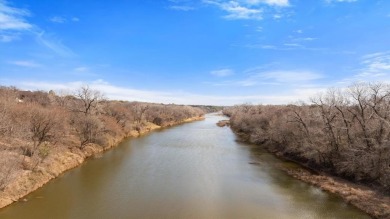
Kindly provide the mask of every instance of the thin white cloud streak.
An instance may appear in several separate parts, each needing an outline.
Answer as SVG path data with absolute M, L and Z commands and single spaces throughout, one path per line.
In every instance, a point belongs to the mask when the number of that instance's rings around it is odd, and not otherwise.
M 5 34 L 0 32 L 0 42 L 4 42 L 5 43 L 20 39 L 20 38 L 18 34 Z
M 55 17 L 51 17 L 49 20 L 54 23 L 65 23 L 66 21 L 67 20 L 63 17 L 59 16 L 53 16 Z
M 302 37 L 298 38 L 293 38 L 290 40 L 295 41 L 313 41 L 318 39 L 319 38 L 309 37 Z
M 313 82 L 315 82 L 326 77 L 322 74 L 310 71 L 303 71 L 281 70 L 266 71 L 262 68 L 253 68 L 245 71 L 240 75 L 246 75 L 248 77 L 234 80 L 228 80 L 216 82 L 204 82 L 208 84 L 215 86 L 226 86 L 247 87 L 251 87 L 263 85 L 284 86 L 287 90 L 286 86 L 293 87 L 312 86 Z
M 275 6 L 284 7 L 290 6 L 289 1 L 290 0 L 245 0 L 246 3 L 254 5 L 262 4 L 266 4 L 271 6 Z
M 9 6 L 6 1 L 2 0 L 0 0 L 0 31 L 3 30 L 17 30 L 15 31 L 22 30 L 28 30 L 32 28 L 32 25 L 25 21 L 25 17 L 30 15 L 28 11 L 26 10 L 13 7 Z
M 10 61 L 9 64 L 15 65 L 23 67 L 34 68 L 41 67 L 42 65 L 37 63 L 33 61 L 27 60 L 19 60 L 17 61 Z
M 281 83 L 296 83 L 312 81 L 320 79 L 322 79 L 324 76 L 320 74 L 314 72 L 306 71 L 269 71 L 271 72 L 266 72 L 257 74 L 255 77 L 257 77 L 263 79 Z
M 61 16 L 54 16 L 50 18 L 49 21 L 51 21 L 51 22 L 60 24 L 67 23 L 69 21 L 77 22 L 81 20 L 77 17 L 73 17 L 69 18 L 68 16 L 68 18 Z
M 326 48 L 308 47 L 304 45 L 295 43 L 284 43 L 286 44 L 279 45 L 261 44 L 249 44 L 243 45 L 244 47 L 254 49 L 274 50 L 286 51 L 291 50 L 297 50 L 316 51 L 325 51 L 330 50 Z
M 295 102 L 299 100 L 307 100 L 312 96 L 317 93 L 324 90 L 323 88 L 298 88 L 282 94 L 266 95 L 240 95 L 232 96 L 202 95 L 184 92 L 175 92 L 155 91 L 143 90 L 121 87 L 110 84 L 102 80 L 98 80 L 90 83 L 79 81 L 64 83 L 41 82 L 37 81 L 27 81 L 16 84 L 20 89 L 35 90 L 44 90 L 67 91 L 70 93 L 76 90 L 81 86 L 87 84 L 93 89 L 96 89 L 104 93 L 106 97 L 112 100 L 140 101 L 144 102 L 163 103 L 167 104 L 171 103 L 180 104 L 213 105 L 233 105 L 245 103 L 262 104 L 287 104 Z
M 27 10 L 18 8 L 12 7 L 4 0 L 0 0 L 0 42 L 5 43 L 11 42 L 20 38 L 18 33 L 22 31 L 28 31 L 34 27 L 24 19 L 30 15 L 30 14 Z
M 74 68 L 74 71 L 79 72 L 85 72 L 89 71 L 89 68 L 84 66 L 82 66 Z
M 29 23 L 26 19 L 31 13 L 27 10 L 9 6 L 8 2 L 4 0 L 0 0 L 0 42 L 4 43 L 13 41 L 20 38 L 20 35 L 25 34 L 33 35 L 38 43 L 43 46 L 49 49 L 59 55 L 66 57 L 70 57 L 75 55 L 73 51 L 67 47 L 59 40 L 53 38 L 46 34 L 44 30 L 33 24 Z M 57 17 L 57 21 L 60 21 L 60 17 Z
M 171 5 L 173 6 L 169 6 L 169 9 L 180 11 L 188 11 L 195 10 L 195 8 L 190 6 L 178 5 Z
M 217 69 L 219 70 L 214 70 L 210 72 L 210 74 L 216 76 L 220 77 L 224 77 L 229 76 L 234 74 L 234 71 L 231 69 Z
M 64 57 L 72 57 L 77 55 L 71 50 L 71 49 L 66 46 L 59 40 L 52 37 L 48 35 L 43 31 L 39 31 L 41 32 L 34 32 L 36 40 L 39 44 L 44 46 L 57 54 Z
M 330 3 L 337 2 L 335 3 L 340 2 L 346 2 L 350 3 L 353 2 L 357 2 L 357 0 L 326 0 L 327 3 Z
M 213 0 L 203 0 L 204 4 L 214 5 L 228 14 L 224 16 L 225 19 L 234 20 L 243 20 L 241 19 L 247 20 L 249 19 L 260 20 L 264 17 L 262 17 L 263 10 L 259 8 L 254 8 L 245 6 L 236 1 L 226 1 L 222 2 Z
M 380 52 L 376 53 L 368 54 L 362 57 L 362 61 L 361 62 L 362 68 L 358 70 L 358 72 L 354 77 L 355 80 L 361 81 L 366 80 L 364 81 L 383 80 L 389 80 L 390 78 L 390 53 L 389 51 L 387 52 Z
M 338 82 L 340 84 L 349 84 L 355 82 L 379 82 L 377 81 L 383 82 L 390 83 L 390 50 L 385 52 L 379 52 L 365 55 L 361 57 L 360 68 L 356 69 L 354 75 L 347 77 L 343 79 Z
M 290 6 L 289 0 L 202 0 L 202 4 L 214 6 L 225 13 L 225 15 L 221 17 L 227 20 L 262 20 L 265 18 L 272 18 L 275 20 L 279 20 L 283 18 L 290 17 L 291 13 L 281 8 L 285 8 Z M 258 28 L 254 31 L 262 32 L 262 28 Z

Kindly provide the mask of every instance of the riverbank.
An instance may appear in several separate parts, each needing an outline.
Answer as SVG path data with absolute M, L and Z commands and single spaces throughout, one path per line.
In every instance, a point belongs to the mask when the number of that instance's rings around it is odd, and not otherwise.
M 16 175 L 15 179 L 0 192 L 0 209 L 18 200 L 27 201 L 24 197 L 34 191 L 43 186 L 50 181 L 58 177 L 63 173 L 80 165 L 89 158 L 100 154 L 116 146 L 125 139 L 130 137 L 138 137 L 158 129 L 164 128 L 189 122 L 203 120 L 203 116 L 199 117 L 192 117 L 176 122 L 165 123 L 160 126 L 149 122 L 142 126 L 136 131 L 134 130 L 124 135 L 118 135 L 109 139 L 109 142 L 103 147 L 99 145 L 91 143 L 82 148 L 82 149 L 65 145 L 60 146 L 47 157 L 37 169 L 33 170 L 20 170 Z M 5 144 L 4 142 L 0 142 L 0 143 Z
M 336 177 L 321 173 L 317 175 L 310 172 L 304 169 L 292 169 L 282 168 L 287 174 L 295 178 L 320 188 L 325 191 L 335 194 L 339 196 L 348 203 L 349 203 L 365 212 L 371 216 L 375 218 L 382 219 L 390 219 L 390 197 L 386 196 L 379 192 L 366 186 L 356 184 L 337 177 Z
M 390 219 L 390 197 L 375 189 L 348 181 L 344 179 L 324 173 L 322 171 L 307 167 L 305 164 L 290 158 L 279 152 L 271 145 L 267 144 L 257 144 L 260 146 L 264 147 L 267 151 L 281 159 L 289 161 L 298 164 L 302 168 L 290 168 L 283 166 L 278 166 L 282 171 L 291 176 L 302 181 L 310 184 L 340 197 L 346 202 L 358 208 L 374 218 L 383 219 Z M 249 143 L 253 143 L 238 133 L 234 133 L 243 141 Z

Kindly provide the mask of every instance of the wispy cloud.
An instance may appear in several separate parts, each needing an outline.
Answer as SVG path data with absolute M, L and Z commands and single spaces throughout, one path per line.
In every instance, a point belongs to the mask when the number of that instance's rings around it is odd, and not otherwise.
M 263 30 L 263 28 L 261 27 L 257 27 L 255 31 L 258 32 L 262 32 Z
M 54 37 L 45 33 L 46 32 L 42 31 L 36 33 L 36 39 L 38 43 L 42 45 L 59 55 L 65 57 L 71 57 L 75 56 L 75 53 L 69 48 L 62 43 L 61 40 L 57 39 Z
M 10 64 L 19 66 L 23 67 L 27 67 L 32 68 L 41 67 L 42 65 L 35 62 L 36 61 L 26 60 L 19 60 L 17 61 L 13 61 L 7 62 Z
M 169 6 L 169 9 L 180 11 L 188 11 L 195 10 L 195 8 L 190 6 L 180 5 L 171 5 L 173 6 Z
M 25 22 L 25 17 L 30 15 L 30 14 L 27 10 L 23 9 L 16 8 L 11 6 L 9 6 L 7 2 L 3 0 L 1 0 L 0 3 L 0 31 L 3 30 L 13 30 L 17 31 L 22 30 L 28 30 L 32 28 L 32 25 L 26 21 Z
M 22 9 L 10 6 L 8 2 L 4 0 L 0 0 L 0 42 L 11 42 L 15 40 L 20 38 L 20 35 L 26 34 L 34 36 L 37 42 L 41 45 L 49 49 L 59 55 L 66 57 L 70 57 L 75 55 L 73 51 L 67 47 L 58 39 L 54 38 L 46 33 L 41 28 L 26 21 L 26 17 L 30 16 L 30 12 L 26 9 Z M 66 22 L 60 17 L 53 17 L 54 21 L 59 22 Z
M 311 96 L 319 92 L 323 88 L 317 87 L 309 87 L 295 88 L 286 93 L 267 95 L 201 95 L 193 93 L 172 91 L 162 91 L 144 90 L 122 87 L 111 84 L 103 80 L 97 80 L 92 82 L 78 81 L 63 83 L 36 81 L 24 81 L 13 85 L 15 85 L 22 89 L 33 90 L 41 90 L 68 91 L 68 94 L 77 89 L 81 86 L 87 84 L 93 89 L 96 89 L 104 93 L 107 98 L 114 100 L 139 101 L 147 102 L 162 103 L 190 104 L 223 105 L 232 105 L 251 102 L 255 104 L 259 103 L 266 104 L 287 104 L 299 100 L 306 100 Z
M 19 33 L 24 31 L 28 31 L 32 29 L 33 25 L 29 23 L 24 19 L 30 15 L 28 10 L 17 8 L 10 6 L 8 2 L 4 0 L 0 0 L 0 42 L 10 42 L 19 39 Z
M 289 0 L 245 0 L 246 3 L 255 5 L 262 4 L 266 4 L 272 6 L 286 7 L 290 5 L 289 2 Z
M 282 45 L 285 45 L 283 46 L 292 47 L 303 47 L 303 45 L 295 43 L 286 43 Z
M 233 73 L 235 72 L 231 69 L 226 68 L 224 69 L 220 69 L 211 71 L 210 74 L 215 75 L 213 76 L 224 77 L 231 75 L 235 74 Z
M 273 17 L 275 19 L 281 19 L 283 16 L 284 15 L 278 14 L 274 14 Z
M 258 73 L 255 77 L 271 81 L 282 83 L 296 83 L 307 82 L 317 80 L 322 78 L 325 77 L 321 74 L 309 71 L 271 71 L 269 72 L 264 72 Z
M 273 66 L 273 63 L 268 66 L 262 66 L 248 69 L 236 75 L 240 76 L 244 75 L 244 77 L 239 77 L 233 80 L 227 80 L 215 82 L 204 82 L 208 84 L 215 86 L 226 86 L 247 87 L 251 87 L 263 85 L 284 86 L 310 86 L 321 79 L 325 78 L 324 75 L 313 71 L 303 70 L 266 70 Z
M 390 52 L 381 52 L 377 53 L 370 54 L 363 56 L 361 63 L 364 67 L 358 71 L 360 71 L 358 75 L 356 76 L 361 77 L 369 77 L 390 76 Z
M 66 23 L 69 21 L 76 22 L 80 21 L 81 20 L 77 17 L 70 17 L 58 16 L 54 16 L 50 18 L 49 17 L 49 21 L 55 23 L 61 24 Z
M 326 48 L 314 47 L 306 46 L 302 44 L 296 43 L 284 43 L 280 45 L 262 44 L 247 44 L 243 46 L 248 48 L 255 49 L 274 50 L 286 51 L 291 50 L 297 50 L 316 51 L 325 51 L 329 50 Z
M 0 32 L 0 42 L 10 42 L 15 40 L 20 39 L 19 34 L 15 33 L 11 34 L 3 33 Z
M 317 38 L 311 37 L 299 37 L 297 38 L 292 38 L 292 41 L 312 41 L 317 40 Z
M 359 0 L 324 0 L 328 3 L 337 2 L 350 2 L 348 3 L 352 2 L 356 2 Z
M 79 72 L 85 72 L 89 71 L 89 68 L 84 66 L 82 66 L 74 68 L 74 71 Z
M 49 20 L 54 23 L 65 23 L 66 21 L 67 20 L 63 17 L 59 16 L 53 16 L 55 17 L 51 17 Z
M 212 0 L 203 0 L 204 3 L 217 6 L 219 8 L 227 13 L 228 14 L 224 16 L 224 18 L 233 20 L 246 19 L 251 19 L 260 20 L 264 17 L 262 17 L 263 9 L 259 8 L 249 7 L 251 6 L 246 6 L 242 4 L 237 1 L 223 1 L 223 2 Z
M 349 84 L 353 82 L 378 82 L 376 81 L 386 82 L 390 83 L 390 51 L 385 52 L 381 52 L 364 55 L 365 56 L 361 57 L 360 68 L 355 69 L 355 74 L 351 76 L 344 78 L 337 83 L 342 84 Z
M 169 0 L 167 1 L 171 3 L 170 4 L 167 8 L 172 10 L 181 11 L 191 11 L 197 9 L 197 7 L 199 4 L 194 1 L 190 0 Z

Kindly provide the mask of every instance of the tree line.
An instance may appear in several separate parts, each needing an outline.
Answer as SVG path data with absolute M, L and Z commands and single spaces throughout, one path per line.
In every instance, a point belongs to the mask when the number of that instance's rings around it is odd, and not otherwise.
M 252 143 L 259 144 L 280 155 L 292 159 L 317 170 L 324 171 L 340 176 L 353 181 L 363 183 L 381 188 L 388 192 L 390 192 L 390 85 L 383 83 L 356 83 L 345 89 L 330 89 L 310 99 L 310 103 L 302 103 L 286 105 L 253 105 L 245 104 L 224 109 L 224 114 L 230 116 L 231 129 L 241 138 Z
M 170 104 L 158 104 L 138 102 L 116 101 L 107 100 L 102 93 L 87 86 L 83 86 L 76 91 L 69 94 L 57 94 L 52 91 L 48 92 L 40 91 L 23 91 L 13 87 L 0 86 L 0 191 L 4 189 L 10 182 L 25 171 L 39 171 L 43 162 L 48 160 L 51 155 L 57 153 L 65 153 L 69 151 L 82 151 L 90 144 L 107 147 L 134 132 L 142 133 L 149 125 L 156 125 L 164 127 L 169 126 L 189 118 L 202 116 L 205 112 L 197 107 L 185 106 Z

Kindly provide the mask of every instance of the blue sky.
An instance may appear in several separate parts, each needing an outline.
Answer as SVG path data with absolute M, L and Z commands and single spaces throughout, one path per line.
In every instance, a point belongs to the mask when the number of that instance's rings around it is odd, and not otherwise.
M 0 85 L 15 85 L 21 89 L 40 90 L 54 90 L 64 93 L 86 84 L 105 93 L 108 98 L 113 99 L 185 104 L 200 104 L 229 105 L 245 103 L 282 104 L 303 100 L 329 87 L 345 87 L 357 81 L 390 81 L 390 1 L 386 0 L 177 0 L 119 0 L 113 1 L 93 0 L 73 1 L 69 0 L 43 1 L 0 0 Z

